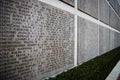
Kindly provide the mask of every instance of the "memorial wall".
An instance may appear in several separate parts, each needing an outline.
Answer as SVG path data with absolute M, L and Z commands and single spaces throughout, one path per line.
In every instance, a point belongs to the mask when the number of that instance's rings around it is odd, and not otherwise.
M 53 5 L 36 0 L 0 0 L 0 80 L 43 80 L 49 77 L 72 68 L 75 67 L 74 63 L 75 58 L 77 58 L 77 64 L 79 65 L 97 56 L 104 54 L 104 53 L 120 46 L 120 19 L 119 15 L 116 14 L 108 3 L 112 3 L 113 2 L 108 2 L 105 0 L 77 0 L 77 5 L 75 5 L 75 0 L 57 0 L 57 2 L 62 3 L 67 6 L 75 9 L 75 6 L 77 6 L 77 11 L 81 12 L 88 15 L 97 20 L 98 20 L 104 24 L 105 24 L 111 27 L 107 28 L 96 23 L 83 18 L 83 17 L 77 15 L 77 18 L 75 18 L 75 14 L 71 13 L 66 10 L 63 10 Z M 73 44 L 76 42 L 75 39 L 75 33 L 78 33 L 77 34 L 77 45 Z M 76 46 L 77 53 L 77 57 L 75 57 L 75 48 Z M 75 32 L 75 26 L 77 23 L 77 31 Z M 114 8 L 117 12 L 116 6 Z M 75 22 L 75 19 L 77 19 L 77 22 Z M 52 0 L 47 0 L 50 1 Z
M 0 0 L 0 74 L 1 80 L 39 80 L 47 77 L 56 73 L 72 67 L 73 67 L 74 51 L 74 15 L 62 10 L 36 0 Z

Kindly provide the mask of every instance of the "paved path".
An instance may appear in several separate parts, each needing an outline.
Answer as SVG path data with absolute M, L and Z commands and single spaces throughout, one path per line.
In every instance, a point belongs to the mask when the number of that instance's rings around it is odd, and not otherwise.
M 120 60 L 109 75 L 105 80 L 120 80 Z

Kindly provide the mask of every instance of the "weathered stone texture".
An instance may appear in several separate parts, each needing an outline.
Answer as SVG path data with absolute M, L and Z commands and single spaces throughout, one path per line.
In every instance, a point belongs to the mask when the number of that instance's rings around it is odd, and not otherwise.
M 79 65 L 81 62 L 85 62 L 99 55 L 99 47 L 98 49 L 99 45 L 98 37 L 99 39 L 98 34 L 98 25 L 94 23 L 79 17 L 78 20 L 78 61 Z
M 109 12 L 110 8 L 107 2 L 105 1 L 107 0 L 99 0 L 99 14 L 100 16 L 99 17 L 101 21 L 107 24 L 109 24 Z
M 107 28 L 102 27 L 104 26 L 99 26 L 99 53 L 100 55 L 109 51 L 110 49 L 110 35 L 109 31 L 111 31 Z
M 1 80 L 40 80 L 57 73 L 69 68 L 73 67 L 74 53 L 74 15 L 71 14 L 67 12 L 54 7 L 38 1 L 36 0 L 0 0 L 0 74 Z
M 96 18 L 98 18 L 98 0 L 78 0 L 78 9 Z

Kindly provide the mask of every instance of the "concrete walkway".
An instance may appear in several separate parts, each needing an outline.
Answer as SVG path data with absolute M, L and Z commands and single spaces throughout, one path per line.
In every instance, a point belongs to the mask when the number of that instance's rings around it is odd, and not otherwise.
M 120 80 L 120 79 L 117 79 L 120 73 L 120 60 L 109 75 L 105 80 Z

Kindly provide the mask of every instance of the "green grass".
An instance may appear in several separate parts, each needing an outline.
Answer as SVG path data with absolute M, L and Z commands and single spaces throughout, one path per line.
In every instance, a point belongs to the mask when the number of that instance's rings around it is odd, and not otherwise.
M 108 53 L 102 55 L 90 60 L 87 62 L 83 63 L 83 64 L 76 67 L 72 69 L 67 71 L 68 72 L 64 72 L 58 75 L 54 78 L 49 78 L 49 80 L 105 80 L 105 79 L 109 74 L 111 71 L 115 66 L 120 59 L 120 47 L 118 48 L 117 48 L 109 52 L 106 52 Z

